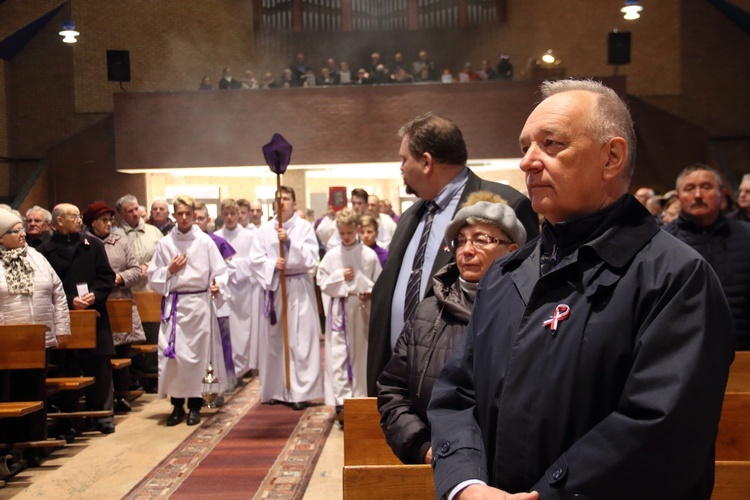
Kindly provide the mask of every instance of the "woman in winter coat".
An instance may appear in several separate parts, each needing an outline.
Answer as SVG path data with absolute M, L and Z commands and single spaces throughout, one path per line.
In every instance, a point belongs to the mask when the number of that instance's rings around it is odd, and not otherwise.
M 495 259 L 514 251 L 526 242 L 526 232 L 513 211 L 498 195 L 487 192 L 476 192 L 471 195 L 446 229 L 445 240 L 448 249 L 454 254 L 455 260 L 437 272 L 433 278 L 433 295 L 428 296 L 419 304 L 413 320 L 405 325 L 389 362 L 378 380 L 378 406 L 381 416 L 381 424 L 388 443 L 398 458 L 406 464 L 430 463 L 432 459 L 430 440 L 430 429 L 426 413 L 433 386 L 450 353 L 464 333 L 470 317 L 478 282 Z
M 19 324 L 40 323 L 45 325 L 45 341 L 47 349 L 64 343 L 70 334 L 70 320 L 66 297 L 61 280 L 45 258 L 33 248 L 27 246 L 22 221 L 18 216 L 6 210 L 0 209 L 0 324 Z M 46 399 L 44 382 L 46 375 L 46 368 L 35 370 L 0 370 L 0 401 L 42 401 Z M 46 409 L 20 418 L 4 419 L 0 428 L 0 442 L 39 441 L 47 438 Z M 27 455 L 26 459 L 35 460 Z
M 112 232 L 112 218 L 115 212 L 103 202 L 95 202 L 84 209 L 82 213 L 83 221 L 89 234 L 98 238 L 103 241 L 109 263 L 115 273 L 115 286 L 110 294 L 109 299 L 133 299 L 131 287 L 139 282 L 141 275 L 141 269 L 127 241 L 118 234 Z M 128 332 L 112 332 L 117 358 L 130 358 L 130 344 L 144 342 L 146 338 L 136 305 L 133 300 L 132 311 L 132 330 Z M 113 382 L 115 393 L 128 391 L 131 381 L 128 369 L 120 369 L 113 374 Z M 114 403 L 114 411 L 129 412 L 131 408 L 127 398 L 117 396 Z

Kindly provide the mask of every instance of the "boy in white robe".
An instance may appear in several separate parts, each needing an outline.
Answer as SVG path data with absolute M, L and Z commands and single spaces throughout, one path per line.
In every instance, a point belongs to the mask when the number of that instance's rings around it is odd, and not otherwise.
M 295 196 L 293 189 L 283 186 L 279 188 L 280 204 L 275 218 L 261 225 L 252 243 L 250 257 L 252 272 L 264 291 L 264 316 L 260 322 L 260 351 L 262 355 L 259 360 L 260 400 L 264 403 L 288 403 L 296 410 L 303 410 L 309 401 L 323 397 L 323 390 L 319 341 L 320 327 L 313 284 L 308 272 L 318 263 L 318 244 L 312 225 L 294 214 Z M 287 303 L 288 351 L 284 347 L 280 269 L 285 270 L 285 279 Z M 290 374 L 289 387 L 286 386 L 285 356 L 289 358 Z M 284 258 L 280 257 L 279 243 L 284 244 Z
M 158 394 L 161 399 L 170 395 L 174 409 L 167 421 L 168 426 L 178 425 L 185 417 L 184 402 L 188 399 L 187 425 L 196 425 L 201 421 L 200 410 L 202 404 L 202 382 L 205 375 L 210 352 L 213 353 L 212 366 L 219 371 L 219 380 L 227 380 L 222 372 L 221 349 L 218 335 L 212 335 L 211 314 L 211 294 L 221 301 L 220 289 L 226 286 L 227 270 L 224 260 L 212 239 L 194 224 L 195 201 L 188 195 L 180 195 L 173 198 L 174 216 L 177 223 L 173 231 L 159 242 L 147 271 L 149 283 L 152 289 L 164 296 L 162 303 L 162 321 L 159 338 L 159 381 Z
M 224 227 L 214 233 L 228 241 L 237 252 L 229 263 L 229 279 L 228 286 L 231 297 L 228 301 L 231 312 L 229 318 L 233 357 L 236 376 L 239 378 L 258 367 L 258 324 L 261 318 L 262 304 L 262 289 L 254 278 L 250 269 L 250 252 L 255 233 L 258 229 L 252 224 L 244 228 L 239 224 L 239 207 L 235 199 L 226 199 L 221 201 L 221 215 L 224 221 Z
M 370 296 L 372 288 L 381 271 L 381 267 L 377 254 L 370 248 L 357 241 L 358 217 L 351 209 L 343 209 L 336 214 L 336 225 L 342 244 L 329 250 L 321 261 L 317 271 L 317 281 L 322 293 L 330 297 L 325 333 L 325 403 L 336 407 L 337 414 L 342 415 L 344 398 L 367 397 L 366 375 L 367 361 L 368 328 L 370 316 Z

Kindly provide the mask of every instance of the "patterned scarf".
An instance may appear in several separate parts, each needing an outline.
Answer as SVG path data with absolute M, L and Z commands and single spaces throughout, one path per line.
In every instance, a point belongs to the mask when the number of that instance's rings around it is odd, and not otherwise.
M 22 247 L 10 250 L 0 246 L 0 257 L 6 268 L 6 280 L 8 288 L 10 294 L 17 294 L 32 295 L 34 291 L 34 270 L 27 256 L 27 245 Z

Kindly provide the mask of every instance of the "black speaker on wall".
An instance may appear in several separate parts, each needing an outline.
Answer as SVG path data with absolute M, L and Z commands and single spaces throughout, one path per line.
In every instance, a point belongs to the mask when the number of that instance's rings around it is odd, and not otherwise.
M 107 73 L 108 81 L 117 82 L 130 82 L 130 58 L 129 51 L 125 50 L 107 50 Z
M 630 61 L 631 32 L 610 32 L 608 35 L 608 65 L 616 65 L 629 64 Z

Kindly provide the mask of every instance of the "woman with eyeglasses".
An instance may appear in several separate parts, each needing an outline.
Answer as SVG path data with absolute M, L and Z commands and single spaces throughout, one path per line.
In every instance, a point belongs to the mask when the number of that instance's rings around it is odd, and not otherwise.
M 70 334 L 70 321 L 67 303 L 61 280 L 45 258 L 33 248 L 26 244 L 25 233 L 21 219 L 16 215 L 0 208 L 0 324 L 23 324 L 40 323 L 45 325 L 45 344 L 48 349 L 64 343 Z M 35 370 L 10 370 L 0 371 L 0 401 L 44 401 L 46 397 L 44 383 L 47 368 Z M 46 440 L 46 409 L 17 419 L 4 419 L 0 428 L 0 443 Z M 39 458 L 37 450 L 29 449 L 26 457 L 33 465 Z
M 102 201 L 91 203 L 82 212 L 83 223 L 87 228 L 87 233 L 99 239 L 103 242 L 109 263 L 115 273 L 114 287 L 109 295 L 109 299 L 133 299 L 131 287 L 138 283 L 141 277 L 141 269 L 127 241 L 121 238 L 120 234 L 112 232 L 112 218 L 115 212 Z M 116 354 L 117 358 L 130 358 L 130 344 L 144 342 L 146 338 L 135 302 L 132 303 L 132 330 L 128 332 L 112 332 Z M 131 379 L 128 369 L 113 371 L 113 383 L 115 392 L 121 394 L 129 389 Z M 113 409 L 118 412 L 130 412 L 131 407 L 126 397 L 117 396 L 114 401 Z
M 526 240 L 526 231 L 511 208 L 496 194 L 484 191 L 472 193 L 446 229 L 444 250 L 453 253 L 455 260 L 437 272 L 433 278 L 433 295 L 428 296 L 419 304 L 413 321 L 406 324 L 389 362 L 378 380 L 378 406 L 381 416 L 381 424 L 388 443 L 398 458 L 406 464 L 430 463 L 432 458 L 430 439 L 430 429 L 426 413 L 433 386 L 450 353 L 464 333 L 470 317 L 478 283 L 494 260 L 518 249 Z

